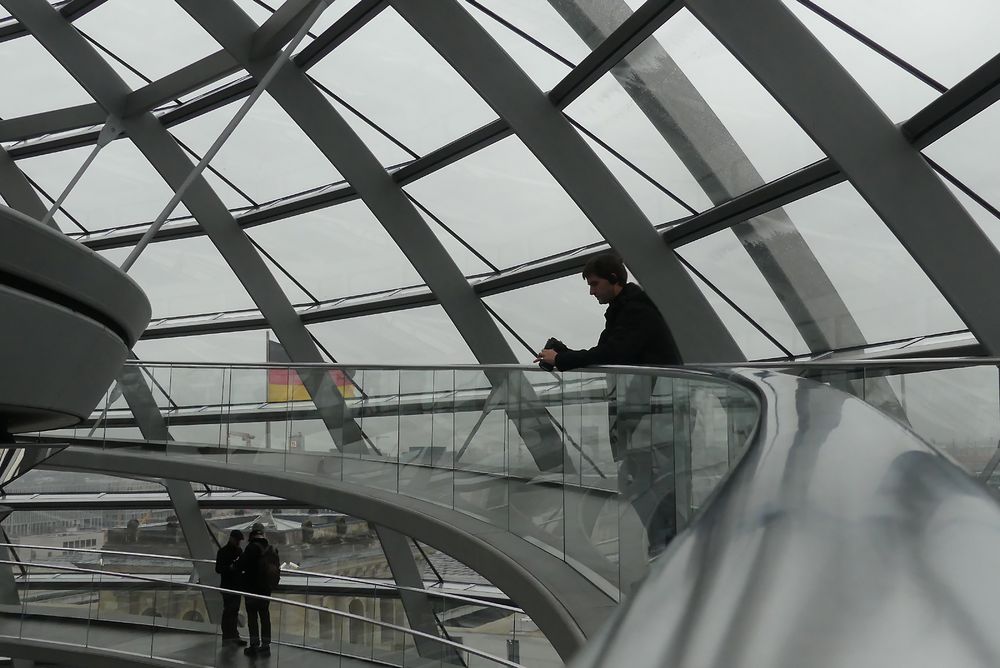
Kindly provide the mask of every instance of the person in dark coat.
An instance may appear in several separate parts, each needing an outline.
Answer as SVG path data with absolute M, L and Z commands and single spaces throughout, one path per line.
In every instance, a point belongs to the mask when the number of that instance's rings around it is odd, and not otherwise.
M 230 533 L 228 542 L 217 551 L 215 570 L 221 577 L 219 586 L 225 589 L 242 590 L 240 574 L 236 569 L 236 563 L 243 553 L 241 546 L 244 536 L 240 530 L 234 529 Z M 247 644 L 245 640 L 240 639 L 238 629 L 238 616 L 242 595 L 236 594 L 222 593 L 223 607 L 221 626 L 223 643 L 242 646 Z
M 660 413 L 653 421 L 653 393 L 662 398 L 671 391 L 669 380 L 657 389 L 655 376 L 641 374 L 609 374 L 607 380 L 610 449 L 614 460 L 618 463 L 619 492 L 628 500 L 647 533 L 650 556 L 660 552 L 675 533 L 675 490 L 672 422 L 670 413 Z M 584 350 L 572 350 L 556 339 L 550 339 L 534 360 L 546 369 L 556 368 L 563 371 L 594 365 L 679 365 L 683 362 L 670 329 L 653 302 L 639 286 L 628 282 L 628 275 L 620 256 L 611 253 L 595 256 L 586 264 L 582 273 L 594 297 L 602 304 L 609 304 L 605 314 L 606 325 L 595 347 Z
M 583 350 L 572 350 L 552 338 L 548 346 L 538 353 L 534 361 L 565 371 L 590 365 L 681 365 L 682 360 L 672 334 L 663 317 L 648 296 L 638 285 L 628 282 L 628 275 L 621 258 L 614 254 L 604 254 L 593 257 L 584 267 L 583 276 L 590 288 L 590 293 L 602 304 L 609 304 L 605 314 L 606 325 L 595 347 Z
M 255 524 L 251 531 L 247 547 L 235 566 L 241 577 L 242 590 L 248 593 L 271 596 L 271 587 L 262 573 L 263 554 L 268 545 L 262 528 Z M 243 651 L 248 655 L 266 656 L 270 655 L 271 626 L 269 606 L 270 601 L 245 595 L 244 604 L 248 620 L 250 646 Z

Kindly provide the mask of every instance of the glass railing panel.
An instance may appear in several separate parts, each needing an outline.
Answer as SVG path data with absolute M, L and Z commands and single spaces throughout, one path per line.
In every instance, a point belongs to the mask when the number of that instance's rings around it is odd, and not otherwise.
M 502 395 L 493 389 L 487 376 L 482 370 L 460 370 L 454 372 L 455 397 L 454 404 L 454 440 L 455 444 L 454 465 L 456 469 L 492 473 L 501 473 L 505 470 L 506 454 L 506 434 L 507 422 L 502 404 Z
M 90 577 L 82 574 L 76 582 L 54 582 L 46 576 L 54 572 L 36 569 L 28 573 L 29 584 L 22 593 L 24 603 L 20 637 L 29 640 L 55 641 L 76 645 L 85 645 L 87 640 L 92 598 L 95 594 L 91 586 Z M 53 620 L 60 620 L 58 638 L 53 638 Z
M 929 443 L 948 455 L 971 475 L 979 477 L 989 476 L 989 467 L 996 468 L 995 456 L 1000 444 L 1000 382 L 997 365 L 979 365 L 966 367 L 923 370 L 918 368 L 870 369 L 865 371 L 865 398 L 869 403 L 885 405 L 884 395 L 891 391 L 893 414 Z

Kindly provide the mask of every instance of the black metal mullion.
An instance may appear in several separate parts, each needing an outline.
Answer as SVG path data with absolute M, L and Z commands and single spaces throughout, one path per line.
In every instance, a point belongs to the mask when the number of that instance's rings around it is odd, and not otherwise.
M 571 124 L 603 148 L 609 152 L 624 164 L 649 183 L 662 192 L 694 216 L 700 213 L 685 202 L 678 196 L 625 157 L 615 149 L 601 139 L 595 134 L 564 112 L 564 115 Z
M 50 206 L 56 202 L 44 189 L 25 173 L 25 177 L 31 186 L 35 188 L 49 203 Z M 58 210 L 63 213 L 66 217 L 78 227 L 86 234 L 91 234 L 92 232 L 84 227 L 83 225 L 62 206 L 60 206 Z
M 311 299 L 315 305 L 321 302 L 273 257 L 257 242 L 248 234 L 246 234 L 247 238 L 256 249 L 269 260 L 290 280 Z
M 530 353 L 537 356 L 538 350 L 534 348 L 519 335 L 517 331 L 513 328 L 493 309 L 489 305 L 486 301 L 481 298 L 483 305 L 490 314 Z
M 741 308 L 692 265 L 679 254 L 676 254 L 680 262 L 690 271 L 701 280 L 714 292 L 741 316 L 764 336 L 790 359 L 794 358 L 794 355 Z
M 474 7 L 495 21 L 524 39 L 570 68 L 575 67 L 575 63 L 562 56 L 546 45 L 526 32 L 489 9 L 476 0 L 465 0 L 466 3 Z
M 995 217 L 1000 220 L 1000 211 L 994 206 L 943 167 L 924 154 L 924 157 L 931 166 L 948 181 Z
M 321 91 L 332 98 L 347 109 L 366 124 L 409 155 L 415 160 L 420 158 L 420 156 L 357 109 L 312 76 L 306 73 L 307 78 Z
M 450 235 L 491 269 L 492 273 L 501 273 L 500 269 L 486 258 L 449 227 L 439 218 L 429 210 L 405 190 L 404 193 L 423 213 L 429 217 Z
M 796 0 L 802 5 L 874 51 L 883 57 L 940 93 L 946 92 L 948 88 L 906 61 L 893 53 L 848 24 L 817 5 L 811 0 Z

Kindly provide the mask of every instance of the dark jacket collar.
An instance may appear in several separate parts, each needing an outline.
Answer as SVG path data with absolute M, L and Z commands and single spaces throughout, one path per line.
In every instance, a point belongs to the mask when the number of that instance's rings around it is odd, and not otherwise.
M 610 318 L 628 303 L 643 293 L 642 289 L 637 285 L 630 282 L 625 285 L 622 290 L 611 302 L 606 310 L 605 317 Z

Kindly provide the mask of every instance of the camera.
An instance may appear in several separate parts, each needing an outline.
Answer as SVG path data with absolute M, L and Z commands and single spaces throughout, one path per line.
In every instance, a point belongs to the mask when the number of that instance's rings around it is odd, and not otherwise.
M 563 342 L 551 336 L 546 342 L 543 348 L 555 350 L 558 353 L 569 349 Z M 543 362 L 539 362 L 539 367 L 544 370 L 551 371 L 555 368 L 554 366 Z

